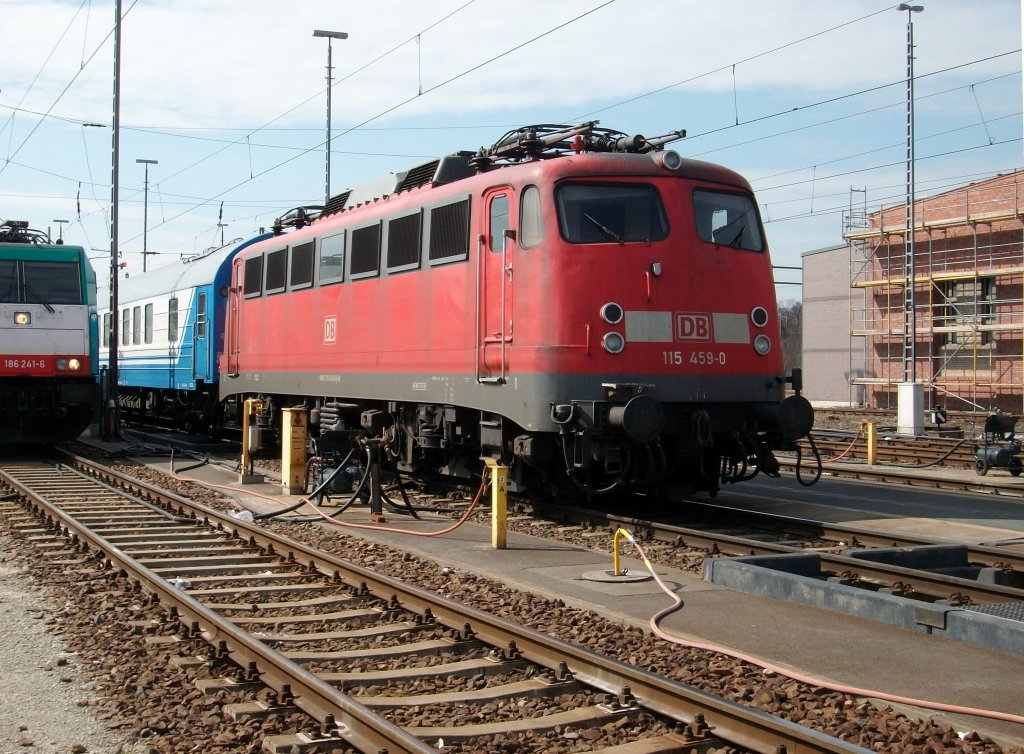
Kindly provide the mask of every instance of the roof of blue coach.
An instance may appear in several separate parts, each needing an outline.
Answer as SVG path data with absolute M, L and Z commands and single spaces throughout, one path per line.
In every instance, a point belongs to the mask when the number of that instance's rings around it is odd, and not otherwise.
M 269 232 L 244 241 L 235 240 L 200 257 L 187 258 L 127 279 L 120 281 L 118 287 L 118 297 L 120 305 L 136 301 L 175 293 L 201 286 L 212 284 L 222 266 L 243 248 L 272 236 Z

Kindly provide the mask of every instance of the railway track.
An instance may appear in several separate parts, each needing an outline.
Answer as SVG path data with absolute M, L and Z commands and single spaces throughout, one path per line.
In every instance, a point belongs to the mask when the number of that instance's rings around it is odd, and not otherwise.
M 42 549 L 62 550 L 58 537 L 71 542 L 112 575 L 123 574 L 132 587 L 161 601 L 175 617 L 176 632 L 211 644 L 210 656 L 237 666 L 236 677 L 207 684 L 213 688 L 269 688 L 262 700 L 232 707 L 230 714 L 256 716 L 302 711 L 316 722 L 317 729 L 263 742 L 264 750 L 305 752 L 331 747 L 368 752 L 429 752 L 443 742 L 445 752 L 494 751 L 514 739 L 516 751 L 546 750 L 550 736 L 572 731 L 616 754 L 677 751 L 860 752 L 864 749 L 688 687 L 392 579 L 89 462 L 69 457 L 58 463 L 22 463 L 2 468 L 0 482 L 27 507 L 23 513 L 4 511 Z
M 687 520 L 704 518 L 708 528 L 676 525 L 670 522 L 613 514 L 602 511 L 536 503 L 532 505 L 532 515 L 543 517 L 564 528 L 565 523 L 578 525 L 580 536 L 624 527 L 649 544 L 648 553 L 660 563 L 700 572 L 705 555 L 746 556 L 814 552 L 820 557 L 822 576 L 873 590 L 887 590 L 925 601 L 975 605 L 1024 602 L 1024 550 L 1010 547 L 964 544 L 857 526 L 819 522 L 689 501 L 687 505 Z M 967 571 L 979 574 L 985 569 L 988 583 L 977 578 L 905 567 L 843 555 L 844 551 L 867 548 L 917 548 L 932 546 L 962 547 Z M 728 532 L 743 529 L 743 534 Z

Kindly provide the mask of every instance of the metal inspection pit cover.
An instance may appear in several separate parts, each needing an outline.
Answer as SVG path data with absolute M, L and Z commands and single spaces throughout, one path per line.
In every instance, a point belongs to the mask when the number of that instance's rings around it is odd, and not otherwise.
M 1020 622 L 1024 622 L 1024 602 L 1007 602 L 1003 603 L 980 605 L 973 605 L 965 606 L 966 609 L 977 612 Z
M 641 582 L 649 580 L 653 577 L 647 571 L 639 571 L 635 573 L 631 573 L 624 569 L 617 576 L 613 570 L 603 570 L 586 572 L 580 577 L 584 580 L 606 583 L 628 583 Z

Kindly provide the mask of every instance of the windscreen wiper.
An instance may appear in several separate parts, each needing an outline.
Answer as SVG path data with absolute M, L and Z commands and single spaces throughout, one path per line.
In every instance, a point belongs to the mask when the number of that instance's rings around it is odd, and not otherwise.
M 624 243 L 623 239 L 617 234 L 588 213 L 583 213 L 583 216 L 597 227 L 605 237 L 622 244 Z
M 48 303 L 41 298 L 29 285 L 25 284 L 23 287 L 26 293 L 27 294 L 36 299 L 36 302 L 42 304 L 50 314 L 55 313 L 55 309 Z

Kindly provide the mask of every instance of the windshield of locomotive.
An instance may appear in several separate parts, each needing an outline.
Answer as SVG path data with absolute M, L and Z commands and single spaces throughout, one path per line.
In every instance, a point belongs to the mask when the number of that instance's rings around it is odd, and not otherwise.
M 699 237 L 703 240 L 717 245 L 758 252 L 764 249 L 756 207 L 751 197 L 745 194 L 738 194 L 700 189 L 695 189 L 693 193 L 693 203 L 696 227 Z
M 651 185 L 586 183 L 582 184 L 563 184 L 557 190 L 556 198 L 560 233 L 569 243 L 616 243 L 657 241 L 667 237 L 668 225 L 661 198 L 656 189 Z
M 22 288 L 23 301 L 29 303 L 56 304 L 83 304 L 80 269 L 77 261 L 59 262 L 47 262 L 23 261 L 22 266 L 23 281 Z

